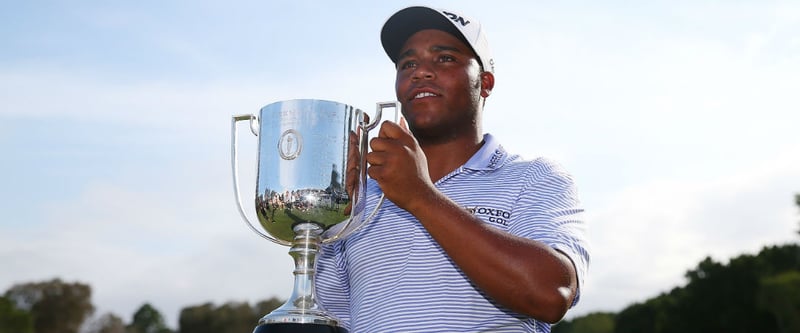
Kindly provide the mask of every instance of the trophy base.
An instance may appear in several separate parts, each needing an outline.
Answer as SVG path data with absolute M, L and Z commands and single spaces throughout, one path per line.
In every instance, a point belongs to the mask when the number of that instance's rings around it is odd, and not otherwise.
M 349 333 L 346 329 L 341 327 L 318 324 L 281 323 L 270 323 L 266 324 L 262 324 L 257 326 L 253 332 L 254 333 Z

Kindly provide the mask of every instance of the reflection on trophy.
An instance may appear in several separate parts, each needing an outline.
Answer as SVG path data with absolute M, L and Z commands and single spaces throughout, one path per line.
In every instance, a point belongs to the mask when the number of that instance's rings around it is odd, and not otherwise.
M 295 261 L 293 292 L 285 304 L 260 319 L 253 333 L 298 332 L 346 332 L 339 320 L 325 310 L 317 303 L 314 288 L 314 275 L 319 244 L 347 237 L 371 220 L 383 201 L 383 197 L 371 211 L 366 211 L 366 156 L 370 131 L 380 122 L 383 108 L 393 107 L 398 114 L 399 108 L 396 102 L 378 103 L 372 122 L 366 113 L 351 106 L 331 101 L 302 99 L 272 103 L 262 108 L 259 115 L 237 115 L 232 118 L 232 164 L 235 195 L 238 209 L 250 229 L 270 241 L 291 247 L 289 253 Z M 237 122 L 249 120 L 250 129 L 259 139 L 255 210 L 260 228 L 256 228 L 243 209 L 239 187 L 237 145 Z

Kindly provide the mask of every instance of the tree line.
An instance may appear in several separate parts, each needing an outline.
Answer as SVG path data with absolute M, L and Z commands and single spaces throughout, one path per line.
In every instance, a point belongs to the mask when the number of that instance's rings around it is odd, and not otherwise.
M 758 332 L 800 332 L 800 244 L 766 246 L 756 255 L 745 254 L 732 259 L 725 265 L 708 257 L 686 273 L 687 283 L 645 301 L 630 305 L 618 312 L 599 312 L 563 321 L 552 327 L 552 333 L 629 333 Z M 16 284 L 9 289 L 0 297 L 0 333 L 239 333 L 252 331 L 259 318 L 284 303 L 275 297 L 251 305 L 245 302 L 229 302 L 218 306 L 211 303 L 189 306 L 180 311 L 177 331 L 167 327 L 160 312 L 148 303 L 144 303 L 127 322 L 111 312 L 93 318 L 95 308 L 91 302 L 91 286 L 77 282 L 70 283 L 55 279 L 48 281 Z M 794 199 L 800 209 L 800 193 Z
M 736 332 L 746 333 L 759 332 L 800 332 L 800 247 L 796 243 L 786 245 L 765 247 L 756 255 L 742 255 L 733 259 L 725 265 L 708 258 L 700 262 L 697 267 L 684 274 L 688 280 L 685 286 L 678 287 L 642 302 L 627 306 L 618 313 L 604 312 L 594 313 L 557 324 L 553 328 L 552 333 L 634 333 L 649 332 L 653 333 Z
M 161 313 L 149 303 L 144 303 L 133 315 L 128 323 L 114 313 L 107 313 L 93 318 L 95 308 L 91 301 L 91 286 L 77 282 L 68 283 L 56 278 L 49 281 L 17 284 L 8 289 L 0 299 L 0 333 L 189 333 L 234 333 L 251 332 L 260 317 L 281 305 L 284 301 L 274 298 L 258 302 L 252 306 L 245 302 L 229 302 L 219 306 L 209 303 L 185 307 L 180 312 L 178 330 L 173 330 L 167 326 Z
M 764 247 L 757 255 L 742 255 L 732 259 L 726 264 L 716 262 L 709 257 L 700 262 L 697 267 L 684 274 L 688 281 L 684 286 L 678 287 L 642 302 L 630 305 L 618 312 L 598 312 L 561 322 L 553 327 L 552 333 L 673 333 L 716 332 L 744 333 L 755 332 L 800 332 L 800 247 L 797 243 Z M 794 197 L 796 206 L 800 209 L 800 193 Z
M 553 328 L 552 333 L 638 333 L 643 332 L 664 333 L 721 332 L 800 332 L 800 244 L 764 247 L 757 255 L 741 255 L 724 264 L 714 261 L 709 256 L 686 274 L 687 284 L 642 302 L 633 304 L 616 313 L 606 312 L 593 313 L 557 324 Z M 68 283 L 55 279 L 50 281 L 18 284 L 6 291 L 0 299 L 0 333 L 239 333 L 252 331 L 259 318 L 281 305 L 283 301 L 273 298 L 251 305 L 245 302 L 229 302 L 219 306 L 209 303 L 185 307 L 180 311 L 177 331 L 168 328 L 160 312 L 148 303 L 143 304 L 126 324 L 118 315 L 110 313 L 92 318 L 95 309 L 91 302 L 91 287 L 81 283 Z

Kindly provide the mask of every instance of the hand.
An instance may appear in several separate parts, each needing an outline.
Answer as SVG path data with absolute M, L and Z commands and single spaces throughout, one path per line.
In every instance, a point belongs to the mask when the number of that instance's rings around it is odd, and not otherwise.
M 370 141 L 371 152 L 367 154 L 367 161 L 370 165 L 367 171 L 370 177 L 377 181 L 383 192 L 385 197 L 401 208 L 410 210 L 416 200 L 425 198 L 425 194 L 431 193 L 435 188 L 431 181 L 427 166 L 427 160 L 425 155 L 414 136 L 408 130 L 405 121 L 402 117 L 400 123 L 386 122 L 382 123 L 378 136 Z

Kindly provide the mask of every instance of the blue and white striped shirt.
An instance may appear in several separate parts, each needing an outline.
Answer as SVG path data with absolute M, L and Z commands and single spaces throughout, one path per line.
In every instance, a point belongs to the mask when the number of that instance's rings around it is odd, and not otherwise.
M 323 307 L 337 316 L 352 333 L 399 332 L 550 332 L 550 325 L 511 311 L 491 299 L 473 285 L 412 215 L 387 200 L 372 221 L 348 238 L 325 245 L 318 261 L 316 287 L 319 300 Z M 483 147 L 464 165 L 435 183 L 440 191 L 487 223 L 515 235 L 542 242 L 566 254 L 574 262 L 580 287 L 583 283 L 589 262 L 588 246 L 581 207 L 572 177 L 556 164 L 544 158 L 528 161 L 506 152 L 491 135 L 485 134 Z M 374 207 L 380 195 L 380 189 L 372 180 L 368 186 L 367 207 Z

